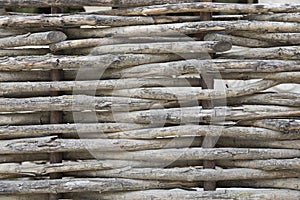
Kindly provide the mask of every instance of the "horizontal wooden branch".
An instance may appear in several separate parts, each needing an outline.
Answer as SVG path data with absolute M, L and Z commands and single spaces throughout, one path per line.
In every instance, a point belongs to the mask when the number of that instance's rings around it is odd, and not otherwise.
M 246 96 L 237 98 L 229 98 L 226 103 L 229 105 L 243 105 L 247 104 L 258 105 L 279 105 L 286 106 L 299 107 L 300 105 L 300 94 L 296 93 L 262 93 L 260 94 L 255 94 L 250 96 Z
M 241 4 L 219 3 L 194 2 L 193 3 L 189 3 L 156 5 L 152 6 L 131 8 L 114 10 L 104 11 L 97 12 L 101 14 L 124 15 L 157 15 L 171 13 L 199 12 L 212 12 L 233 13 L 266 13 L 271 12 L 275 13 L 277 12 L 281 13 L 284 12 L 288 13 L 295 12 L 300 12 L 300 5 L 296 4 Z
M 254 180 L 250 180 L 230 181 L 223 181 L 219 183 L 217 183 L 221 186 L 226 187 L 226 188 L 230 186 L 233 187 L 243 187 L 250 188 L 248 187 L 255 188 L 271 188 L 290 189 L 295 190 L 295 191 L 300 189 L 299 184 L 298 184 L 300 180 L 299 178 L 287 178 L 283 179 L 268 179 Z
M 299 60 L 300 58 L 300 51 L 298 46 L 291 46 L 287 47 L 282 47 L 262 48 L 254 48 L 237 51 L 236 51 L 221 53 L 217 56 L 220 58 L 233 59 L 274 59 L 295 60 Z
M 191 60 L 187 60 L 172 62 L 157 63 L 151 64 L 142 65 L 124 69 L 111 71 L 109 70 L 102 75 L 108 78 L 126 78 L 149 77 L 171 77 L 184 75 L 189 74 L 212 73 L 218 74 L 243 73 L 271 73 L 289 71 L 300 71 L 300 62 L 296 61 L 276 60 L 255 60 L 233 59 L 219 59 L 205 60 L 193 59 Z
M 299 120 L 291 119 L 262 119 L 264 120 L 247 121 L 249 122 L 243 121 L 245 122 L 240 122 L 241 125 L 253 126 L 265 128 L 272 130 L 278 130 L 286 134 L 299 134 L 300 132 L 300 122 Z
M 217 165 L 225 167 L 235 167 L 250 168 L 254 169 L 271 170 L 295 170 L 300 168 L 300 160 L 299 158 L 296 158 L 292 159 L 278 159 L 262 160 L 242 161 L 223 161 L 217 162 Z
M 155 87 L 149 88 L 123 89 L 124 90 L 114 90 L 113 93 L 109 91 L 105 93 L 103 90 L 103 94 L 111 95 L 112 94 L 118 96 L 130 97 L 141 98 L 158 99 L 169 100 L 196 100 L 194 99 L 202 100 L 221 99 L 226 98 L 237 97 L 255 94 L 256 93 L 270 88 L 279 84 L 279 82 L 271 80 L 261 80 L 263 81 L 258 81 L 239 88 L 234 88 L 224 89 L 224 91 L 218 91 L 210 89 L 203 89 L 194 87 L 194 88 L 188 87 L 190 88 L 181 88 L 184 90 L 179 90 L 173 87 L 166 88 L 168 87 L 160 88 Z M 16 85 L 14 85 L 14 86 L 16 90 Z M 4 87 L 2 91 L 5 91 Z M 9 86 L 9 84 L 6 85 Z
M 211 181 L 234 180 L 261 179 L 284 178 L 296 178 L 300 173 L 292 170 L 278 171 L 269 171 L 254 169 L 244 168 L 222 169 L 202 169 L 191 167 L 184 168 L 172 168 L 168 169 L 156 168 L 127 168 L 119 169 L 105 170 L 86 172 L 72 172 L 67 174 L 77 177 L 104 177 L 125 178 L 129 178 L 145 180 L 150 180 L 183 181 L 187 181 L 191 182 L 200 181 Z
M 84 25 L 95 26 L 120 26 L 141 25 L 169 23 L 188 21 L 195 21 L 195 18 L 189 17 L 160 17 L 148 17 L 138 16 L 134 17 L 116 16 L 101 15 L 89 14 L 72 14 L 74 15 L 66 14 L 56 14 L 48 15 L 44 14 L 36 15 L 25 15 L 19 14 L 17 15 L 7 15 L 0 17 L 0 27 L 5 28 L 38 28 L 53 27 L 57 28 L 76 27 Z
M 234 45 L 246 47 L 265 47 L 280 46 L 274 42 L 263 41 L 255 39 L 246 38 L 237 36 L 227 35 L 223 34 L 211 33 L 212 34 L 207 34 L 204 38 L 205 41 L 226 41 L 231 43 Z
M 167 162 L 171 163 L 175 161 L 212 160 L 243 160 L 284 159 L 291 159 L 299 157 L 300 153 L 300 150 L 292 149 L 269 149 L 263 148 L 259 149 L 255 148 L 185 148 L 181 149 L 167 149 L 149 150 L 129 152 L 97 152 L 93 152 L 93 155 L 98 159 L 120 160 L 141 161 L 163 162 Z M 79 152 L 73 152 L 64 154 L 66 158 L 71 159 L 86 158 L 90 159 L 92 155 L 82 154 Z
M 97 138 L 100 138 L 101 133 L 107 134 L 108 133 L 112 133 L 122 131 L 126 131 L 138 129 L 148 128 L 152 127 L 148 125 L 128 123 L 95 123 L 83 124 L 77 123 L 75 124 L 51 124 L 39 125 L 17 126 L 0 126 L 0 139 L 26 138 L 27 137 L 37 137 L 53 135 L 58 134 L 82 134 L 81 136 L 87 133 L 96 133 Z M 284 138 L 289 137 L 284 135 L 283 135 Z
M 185 79 L 175 79 L 153 78 L 144 78 L 138 79 L 132 78 L 134 79 L 119 79 L 103 80 L 81 81 L 74 81 L 40 82 L 8 82 L 0 84 L 0 96 L 12 93 L 38 92 L 57 91 L 71 91 L 75 94 L 79 94 L 85 91 L 95 91 L 89 94 L 95 94 L 96 90 L 114 90 L 130 88 L 138 88 L 147 87 L 145 88 L 154 87 L 189 87 L 194 86 L 198 82 L 196 78 L 192 83 Z M 83 76 L 87 76 L 84 73 Z M 198 87 L 198 91 L 200 90 Z
M 95 38 L 76 40 L 70 40 L 57 43 L 53 44 L 50 45 L 50 49 L 55 52 L 58 51 L 69 49 L 84 48 L 101 46 L 106 45 L 118 44 L 139 43 L 163 42 L 172 42 L 189 41 L 193 41 L 193 38 L 187 37 L 120 37 L 118 38 L 113 37 L 109 38 Z
M 156 107 L 154 106 L 167 107 L 174 107 L 180 104 L 175 101 L 171 102 L 159 100 L 140 99 L 121 97 L 96 97 L 85 95 L 64 95 L 66 96 L 52 97 L 44 97 L 22 98 L 0 98 L 0 112 L 11 112 L 30 111 L 34 112 L 41 111 L 73 111 L 96 110 L 122 112 L 140 110 L 146 110 Z
M 268 14 L 262 15 L 264 14 L 256 15 L 248 15 L 243 18 L 249 20 L 266 21 L 270 21 L 287 22 L 295 22 L 299 23 L 300 21 L 300 14 L 298 13 L 294 13 L 286 12 L 288 13 L 280 14 Z
M 197 191 L 175 190 L 151 190 L 143 191 L 123 192 L 109 193 L 98 195 L 100 194 L 96 194 L 95 197 L 100 197 L 104 200 L 111 200 L 115 199 L 124 200 L 128 199 L 135 200 L 139 200 L 143 199 L 144 200 L 152 198 L 159 199 L 167 199 L 171 200 L 184 199 L 188 200 L 201 199 L 209 199 L 213 200 L 224 199 L 232 199 L 241 197 L 248 199 L 267 199 L 280 200 L 284 199 L 297 200 L 299 197 L 299 191 L 287 190 L 265 190 L 267 189 L 261 190 L 252 190 L 246 189 L 241 191 L 228 189 L 224 190 L 218 189 L 218 191 L 207 191 L 203 192 Z M 83 197 L 89 198 L 89 194 L 81 195 L 80 198 L 85 198 Z M 70 196 L 76 199 L 76 195 L 72 195 Z
M 69 172 L 87 171 L 98 170 L 103 170 L 123 168 L 130 166 L 131 167 L 136 167 L 140 168 L 147 167 L 160 167 L 164 166 L 164 163 L 153 163 L 141 161 L 142 162 L 136 161 L 109 160 L 99 161 L 95 160 L 95 161 L 65 162 L 61 163 L 43 164 L 26 163 L 24 164 L 10 163 L 6 163 L 0 164 L 0 174 L 11 174 L 27 176 L 41 176 L 46 175 L 50 173 Z
M 153 109 L 145 111 L 139 111 L 120 113 L 112 113 L 114 114 L 108 112 L 104 113 L 102 112 L 97 114 L 98 120 L 101 122 L 114 122 L 131 123 L 154 124 L 175 124 L 198 123 L 212 123 L 228 121 L 244 121 L 251 120 L 268 118 L 291 117 L 297 117 L 300 112 L 297 107 L 274 106 L 248 105 L 242 105 L 244 106 L 232 107 L 217 107 L 213 109 L 202 109 L 202 107 L 187 107 L 181 108 L 159 109 Z M 87 113 L 77 113 L 77 122 L 86 123 L 90 122 L 91 118 L 87 117 L 90 115 Z M 65 120 L 67 121 L 72 120 L 70 114 L 65 114 Z
M 59 0 L 61 1 L 53 0 L 42 1 L 36 0 L 25 1 L 23 0 L 1 0 L 0 3 L 0 7 L 31 7 L 29 8 L 36 7 L 73 7 L 94 6 L 119 7 L 131 7 L 138 6 L 155 5 L 159 4 L 178 3 L 182 3 L 193 2 L 196 0 L 146 0 L 148 1 L 142 0 L 122 0 L 118 1 L 110 0 L 99 0 L 87 1 L 89 2 L 82 0 L 71 0 L 73 1 L 65 0 Z
M 67 178 L 65 179 L 43 180 L 21 180 L 1 181 L 0 186 L 0 194 L 41 194 L 48 193 L 53 194 L 60 193 L 81 192 L 88 191 L 106 192 L 125 191 L 146 189 L 167 188 L 180 186 L 180 183 L 170 182 L 149 181 L 126 179 L 106 178 L 96 179 L 98 178 L 92 179 L 87 178 L 81 179 L 71 179 Z
M 182 126 L 177 126 L 153 128 L 139 130 L 123 131 L 102 135 L 102 137 L 114 138 L 133 139 L 149 139 L 174 137 L 193 136 L 211 136 L 226 137 L 254 139 L 268 140 L 271 139 L 281 140 L 288 139 L 300 139 L 300 136 L 294 135 L 285 134 L 278 131 L 270 130 L 261 128 L 251 127 L 242 127 L 240 126 L 226 127 L 210 125 L 180 125 Z
M 37 69 L 77 69 L 82 68 L 87 70 L 92 68 L 96 69 L 98 80 L 106 68 L 121 68 L 139 65 L 152 63 L 182 60 L 183 59 L 179 55 L 171 54 L 162 54 L 158 55 L 144 54 L 116 54 L 118 55 L 106 54 L 108 55 L 94 56 L 62 56 L 58 55 L 34 56 L 22 56 L 14 58 L 15 57 L 4 57 L 0 59 L 0 70 L 5 71 Z M 89 74 L 90 73 L 85 73 L 85 77 L 89 77 Z M 93 77 L 95 76 L 95 72 L 93 72 L 93 76 L 91 75 Z M 30 54 L 31 50 L 27 53 Z M 0 52 L 1 55 L 1 49 Z M 23 51 L 26 52 L 26 50 Z
M 295 45 L 300 43 L 300 33 L 265 33 L 257 32 L 241 31 L 237 31 L 235 32 L 231 32 L 230 34 L 238 36 L 250 38 L 267 41 L 274 42 L 286 45 Z
M 138 140 L 116 139 L 60 139 L 54 136 L 48 136 L 50 137 L 38 138 L 20 139 L 14 140 L 0 141 L 1 147 L 1 154 L 29 153 L 39 153 L 62 152 L 80 152 L 88 150 L 93 151 L 107 152 L 108 151 L 118 151 L 116 152 L 139 150 L 155 149 L 172 148 L 186 148 L 193 144 L 194 138 L 163 139 L 151 140 Z
M 222 52 L 227 51 L 231 49 L 231 43 L 223 41 L 195 41 L 191 42 L 187 41 L 185 42 L 170 42 L 156 43 L 134 44 L 121 44 L 101 46 L 95 47 L 91 52 L 92 55 L 96 55 L 110 53 L 122 53 L 126 54 L 131 53 L 156 54 L 167 53 L 173 53 L 177 54 L 184 53 L 182 54 L 195 53 L 211 53 Z
M 68 37 L 62 32 L 56 31 L 50 31 L 52 32 L 31 33 L 23 35 L 19 35 L 14 37 L 2 38 L 0 40 L 0 48 L 15 47 L 23 46 L 40 45 L 46 45 L 63 41 Z
M 244 20 L 238 21 L 213 21 L 195 22 L 179 23 L 167 24 L 153 25 L 129 26 L 125 27 L 103 28 L 99 29 L 99 28 L 90 29 L 92 28 L 73 28 L 65 29 L 64 32 L 70 39 L 86 38 L 109 37 L 129 37 L 172 36 L 182 36 L 188 34 L 193 34 L 202 32 L 227 31 L 255 31 L 259 30 L 262 32 L 281 32 L 285 33 L 294 32 L 300 32 L 300 26 L 298 23 L 278 22 L 251 21 Z

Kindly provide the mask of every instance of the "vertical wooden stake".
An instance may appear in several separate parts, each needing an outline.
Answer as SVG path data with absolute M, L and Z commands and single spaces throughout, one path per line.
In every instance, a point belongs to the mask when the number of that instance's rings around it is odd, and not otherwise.
M 63 122 L 62 117 L 62 112 L 55 111 L 51 111 L 50 114 L 50 123 L 53 124 L 59 124 Z M 51 71 L 51 80 L 54 81 L 59 81 L 63 80 L 63 70 L 59 70 L 56 69 L 52 70 Z M 63 159 L 63 157 L 62 153 L 50 153 L 49 157 L 50 163 L 61 163 Z M 53 173 L 49 174 L 50 178 L 51 179 L 60 179 L 64 176 L 63 175 L 62 173 Z M 63 197 L 62 196 L 61 194 L 50 194 L 49 196 L 49 200 L 57 200 Z M 63 9 L 58 7 L 51 7 L 51 12 L 52 14 L 57 13 L 62 13 L 63 11 Z M 61 94 L 58 92 L 54 91 L 49 94 L 52 96 L 58 96 Z M 58 135 L 58 137 L 61 137 L 61 135 Z
M 213 89 L 214 87 L 214 81 L 213 77 L 206 74 L 207 73 L 202 73 L 204 74 L 201 74 L 201 82 L 200 84 L 203 89 Z M 216 138 L 214 137 L 206 137 L 205 140 L 205 144 L 202 145 L 203 148 L 213 148 L 215 145 Z M 205 181 L 204 184 L 204 190 L 207 191 L 211 191 L 216 190 L 216 182 L 214 181 Z M 215 169 L 215 162 L 213 161 L 205 160 L 207 161 L 203 161 L 203 165 L 204 169 Z M 201 102 L 203 109 L 212 109 L 214 106 L 212 101 L 211 100 L 207 100 Z M 200 13 L 200 17 L 201 21 L 208 21 L 212 20 L 212 13 Z M 195 36 L 199 38 L 199 39 L 203 40 L 205 34 L 199 34 Z M 202 2 L 212 2 L 212 0 L 202 0 Z

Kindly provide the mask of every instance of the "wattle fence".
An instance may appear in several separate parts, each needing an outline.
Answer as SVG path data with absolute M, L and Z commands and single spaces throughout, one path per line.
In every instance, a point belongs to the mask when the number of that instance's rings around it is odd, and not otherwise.
M 191 0 L 100 0 L 86 1 L 52 0 L 44 1 L 0 0 L 0 7 L 6 8 L 23 7 L 50 7 L 53 14 L 42 14 L 7 12 L 0 16 L 0 179 L 0 200 L 75 199 L 126 199 L 130 200 L 151 199 L 245 199 L 300 200 L 300 91 L 275 92 L 274 87 L 300 84 L 300 5 L 292 4 L 239 4 L 200 2 Z M 61 13 L 64 7 L 80 7 L 85 6 L 114 7 L 91 13 Z

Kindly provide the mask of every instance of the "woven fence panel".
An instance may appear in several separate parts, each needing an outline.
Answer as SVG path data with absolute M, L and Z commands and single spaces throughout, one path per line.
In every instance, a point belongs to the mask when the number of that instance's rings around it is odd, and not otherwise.
M 0 199 L 10 200 L 61 199 L 177 199 L 269 199 L 276 200 L 287 199 L 300 200 L 300 91 L 287 88 L 299 88 L 300 78 L 300 4 L 239 4 L 202 2 L 189 0 L 113 1 L 107 0 L 83 1 L 10 1 L 0 0 L 0 7 L 6 8 L 7 12 L 0 16 L 0 148 Z M 63 13 L 66 7 L 100 6 L 106 9 L 89 13 L 85 12 Z M 15 8 L 44 8 L 53 14 L 37 14 L 16 12 Z

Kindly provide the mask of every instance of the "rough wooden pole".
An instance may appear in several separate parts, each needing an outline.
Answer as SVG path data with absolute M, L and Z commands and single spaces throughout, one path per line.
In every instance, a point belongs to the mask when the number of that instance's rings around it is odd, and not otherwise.
M 63 112 L 55 111 L 51 111 L 50 114 L 50 123 L 53 124 L 59 124 L 63 122 L 62 113 Z M 58 81 L 63 80 L 63 70 L 59 69 L 54 69 L 50 71 L 51 80 L 54 81 Z M 50 153 L 50 157 L 49 157 L 51 165 L 53 163 L 62 163 L 63 158 L 63 154 L 61 153 Z M 50 175 L 49 173 L 50 179 L 61 179 L 62 177 L 62 173 L 51 173 Z M 49 200 L 58 200 L 58 199 L 62 198 L 62 194 L 49 194 Z M 57 7 L 51 7 L 51 12 L 52 14 L 57 13 L 61 13 L 63 12 L 63 8 Z M 59 92 L 55 91 L 50 92 L 51 96 L 58 96 L 59 94 Z M 62 135 L 59 135 L 59 137 L 62 137 Z
M 199 76 L 201 76 L 200 86 L 202 86 L 202 89 L 213 89 L 214 87 L 214 80 L 212 76 L 208 76 L 207 74 L 203 73 Z M 209 191 L 216 190 L 216 182 L 214 181 L 205 181 L 203 186 L 205 191 Z M 205 148 L 210 148 L 214 146 L 214 137 L 210 137 L 203 141 L 206 142 L 201 145 Z M 206 12 L 207 13 L 202 12 L 201 14 L 200 12 L 200 20 L 203 21 L 208 21 L 212 20 L 212 13 Z M 213 161 L 204 160 L 203 163 L 204 170 L 205 169 L 215 169 L 215 162 Z M 202 105 L 203 109 L 209 109 L 213 108 L 213 104 L 211 100 L 204 100 L 206 101 L 202 101 Z M 205 34 L 199 34 L 195 36 L 198 37 L 202 40 L 204 39 Z M 202 0 L 202 2 L 212 2 L 212 0 Z

